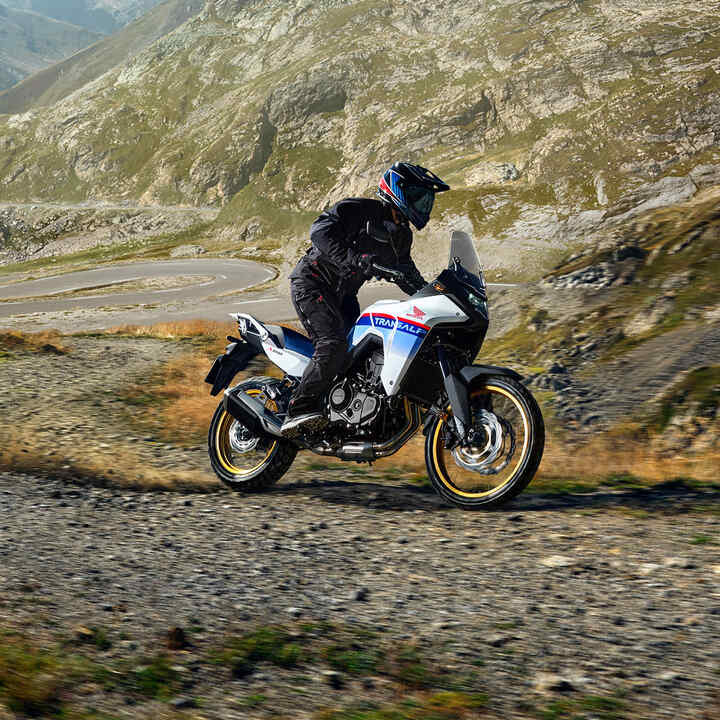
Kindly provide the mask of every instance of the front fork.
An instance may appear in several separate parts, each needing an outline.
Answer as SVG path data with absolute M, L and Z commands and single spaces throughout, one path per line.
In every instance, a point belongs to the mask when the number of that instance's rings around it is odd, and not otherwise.
M 437 355 L 444 382 L 445 389 L 453 414 L 455 428 L 459 441 L 465 444 L 470 443 L 475 432 L 472 426 L 472 419 L 470 410 L 469 395 L 467 386 L 461 377 L 453 370 L 446 351 L 444 347 L 436 347 Z

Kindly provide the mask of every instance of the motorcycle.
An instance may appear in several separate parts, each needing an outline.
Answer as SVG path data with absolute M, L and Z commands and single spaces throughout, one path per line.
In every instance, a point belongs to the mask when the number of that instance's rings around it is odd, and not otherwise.
M 221 481 L 234 490 L 245 492 L 267 489 L 288 471 L 300 449 L 361 464 L 390 456 L 406 444 L 421 428 L 425 438 L 425 462 L 430 482 L 442 499 L 466 509 L 495 508 L 513 499 L 528 485 L 538 468 L 544 448 L 544 424 L 540 409 L 518 373 L 503 367 L 473 363 L 483 344 L 489 323 L 487 288 L 474 245 L 466 233 L 454 231 L 451 238 L 449 265 L 431 282 L 404 301 L 380 300 L 368 307 L 357 320 L 349 335 L 349 361 L 344 375 L 336 377 L 323 402 L 328 425 L 316 433 L 288 439 L 280 431 L 290 397 L 314 351 L 309 338 L 289 328 L 264 323 L 245 313 L 233 314 L 240 338 L 230 337 L 225 353 L 217 358 L 205 381 L 212 385 L 211 395 L 224 394 L 209 427 L 208 444 L 211 466 Z M 255 376 L 231 386 L 233 378 L 261 353 L 285 373 L 283 379 Z M 392 280 L 401 276 L 398 270 L 374 265 L 375 277 Z M 384 230 L 368 225 L 367 232 L 382 241 Z

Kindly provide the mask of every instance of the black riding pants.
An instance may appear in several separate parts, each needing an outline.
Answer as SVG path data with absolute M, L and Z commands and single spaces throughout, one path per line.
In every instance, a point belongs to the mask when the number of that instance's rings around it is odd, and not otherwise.
M 324 397 L 336 375 L 344 371 L 348 360 L 348 344 L 347 335 L 360 314 L 359 304 L 356 295 L 347 295 L 339 297 L 329 290 L 322 281 L 315 282 L 313 278 L 292 278 L 291 283 L 291 298 L 299 318 L 314 345 L 314 354 L 292 399 L 295 410 L 313 410 L 322 408 Z

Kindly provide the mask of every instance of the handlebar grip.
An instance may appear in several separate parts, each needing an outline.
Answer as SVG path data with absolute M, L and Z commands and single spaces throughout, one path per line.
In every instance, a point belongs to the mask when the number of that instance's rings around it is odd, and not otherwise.
M 382 274 L 391 277 L 401 279 L 405 276 L 402 272 L 373 263 L 372 268 Z

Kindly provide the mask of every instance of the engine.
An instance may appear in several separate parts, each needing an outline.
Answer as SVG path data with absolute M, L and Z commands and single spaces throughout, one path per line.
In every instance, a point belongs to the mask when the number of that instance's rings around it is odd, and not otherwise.
M 375 351 L 365 362 L 364 366 L 360 372 L 353 373 L 335 384 L 331 389 L 328 396 L 329 406 L 329 418 L 331 423 L 342 422 L 352 435 L 367 435 L 385 407 L 387 399 L 380 383 L 380 376 L 383 365 L 383 354 Z

